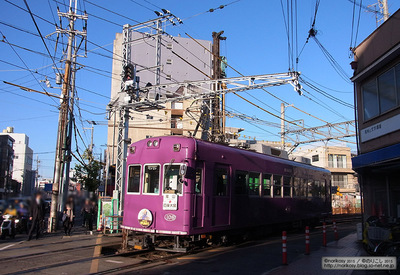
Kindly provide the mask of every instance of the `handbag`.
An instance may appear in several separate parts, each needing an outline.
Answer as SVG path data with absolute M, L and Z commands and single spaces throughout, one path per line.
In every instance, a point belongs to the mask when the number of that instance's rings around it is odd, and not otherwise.
M 63 213 L 62 220 L 62 222 L 65 222 L 67 220 L 68 216 L 66 213 Z

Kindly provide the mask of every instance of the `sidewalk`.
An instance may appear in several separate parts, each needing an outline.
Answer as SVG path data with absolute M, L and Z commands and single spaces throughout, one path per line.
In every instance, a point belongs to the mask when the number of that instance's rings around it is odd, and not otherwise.
M 267 274 L 339 274 L 343 275 L 358 274 L 386 274 L 379 271 L 364 271 L 342 270 L 323 270 L 321 266 L 321 261 L 322 257 L 333 256 L 343 257 L 366 256 L 367 255 L 363 248 L 361 243 L 357 241 L 357 237 L 356 232 L 334 242 L 328 243 L 327 247 L 321 247 L 318 251 L 312 252 L 309 256 L 303 255 L 298 258 L 298 259 L 286 266 L 279 267 L 266 273 Z

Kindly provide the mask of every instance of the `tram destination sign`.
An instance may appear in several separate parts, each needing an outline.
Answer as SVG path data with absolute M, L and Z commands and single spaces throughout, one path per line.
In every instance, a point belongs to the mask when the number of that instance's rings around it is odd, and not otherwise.
M 178 195 L 174 194 L 163 194 L 163 210 L 177 210 L 178 208 Z

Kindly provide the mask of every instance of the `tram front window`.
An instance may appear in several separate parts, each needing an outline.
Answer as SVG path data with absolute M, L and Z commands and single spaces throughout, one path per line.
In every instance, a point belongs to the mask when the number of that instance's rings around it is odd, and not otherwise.
M 160 165 L 145 165 L 144 184 L 143 189 L 143 193 L 148 194 L 158 194 L 159 192 L 159 185 L 160 169 Z
M 182 178 L 180 174 L 179 173 L 180 169 L 180 165 L 166 165 L 164 168 L 164 186 L 163 188 L 165 193 L 182 194 Z

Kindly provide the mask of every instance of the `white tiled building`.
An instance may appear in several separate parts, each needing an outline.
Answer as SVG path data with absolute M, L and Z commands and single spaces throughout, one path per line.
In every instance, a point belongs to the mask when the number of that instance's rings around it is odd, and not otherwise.
M 0 135 L 8 135 L 12 137 L 15 141 L 13 146 L 14 152 L 13 171 L 12 178 L 13 179 L 21 183 L 21 194 L 28 196 L 32 194 L 35 186 L 35 177 L 36 173 L 33 170 L 33 150 L 29 146 L 29 138 L 26 134 L 20 133 L 14 133 L 13 127 L 7 127 Z

